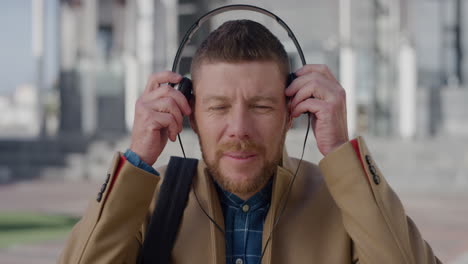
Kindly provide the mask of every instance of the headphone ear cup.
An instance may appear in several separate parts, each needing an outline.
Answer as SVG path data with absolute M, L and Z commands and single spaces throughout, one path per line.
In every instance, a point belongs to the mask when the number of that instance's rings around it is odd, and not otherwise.
M 190 101 L 192 97 L 192 82 L 189 78 L 185 77 L 182 78 L 182 79 L 176 87 L 176 89 L 180 91 L 185 97 L 188 100 L 186 101 Z
M 297 78 L 297 76 L 294 72 L 289 74 L 288 73 L 286 84 L 286 88 L 290 86 L 293 81 Z

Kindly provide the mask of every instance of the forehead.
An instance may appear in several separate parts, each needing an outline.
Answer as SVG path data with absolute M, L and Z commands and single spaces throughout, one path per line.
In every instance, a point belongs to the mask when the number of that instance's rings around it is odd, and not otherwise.
M 213 95 L 217 95 L 228 96 L 237 94 L 241 94 L 245 96 L 284 96 L 285 82 L 287 76 L 282 76 L 281 72 L 277 63 L 272 61 L 256 61 L 252 62 L 247 62 L 229 63 L 225 62 L 205 63 L 200 64 L 194 77 L 194 87 L 196 96 Z

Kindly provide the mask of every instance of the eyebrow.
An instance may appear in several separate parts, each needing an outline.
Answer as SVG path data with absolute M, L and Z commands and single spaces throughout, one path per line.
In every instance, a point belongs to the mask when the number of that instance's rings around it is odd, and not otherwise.
M 247 100 L 251 103 L 259 102 L 264 101 L 266 101 L 274 104 L 278 102 L 278 98 L 277 97 L 269 96 L 255 96 Z
M 229 101 L 229 98 L 225 96 L 220 96 L 210 95 L 212 96 L 208 96 L 202 99 L 202 104 L 206 104 L 212 101 Z
M 276 103 L 278 102 L 278 98 L 271 96 L 255 96 L 253 97 L 248 99 L 249 104 L 250 103 L 254 103 L 264 101 L 270 102 L 275 104 Z M 206 104 L 212 101 L 217 101 L 226 102 L 230 101 L 229 97 L 225 96 L 219 96 L 213 95 L 211 96 L 210 96 L 203 98 L 202 103 L 205 104 Z

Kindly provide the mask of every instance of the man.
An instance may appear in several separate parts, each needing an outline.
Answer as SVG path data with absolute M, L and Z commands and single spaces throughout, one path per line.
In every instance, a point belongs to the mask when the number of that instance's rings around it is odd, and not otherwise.
M 189 116 L 192 128 L 198 136 L 203 157 L 199 163 L 172 255 L 171 263 L 259 263 L 302 263 L 440 263 L 405 213 L 400 201 L 388 185 L 372 159 L 362 137 L 349 141 L 347 131 L 345 97 L 344 90 L 325 65 L 307 65 L 296 71 L 297 78 L 286 88 L 286 77 L 290 71 L 287 55 L 281 43 L 263 26 L 252 20 L 228 21 L 209 35 L 194 56 L 191 70 L 194 87 L 194 99 L 188 102 L 182 94 L 166 83 L 179 83 L 182 77 L 174 72 L 160 72 L 152 76 L 137 103 L 130 147 L 124 155 L 117 154 L 108 173 L 108 179 L 80 222 L 75 227 L 60 259 L 60 263 L 136 263 L 147 230 L 148 220 L 166 168 L 155 170 L 151 167 L 163 151 L 168 139 L 175 141 L 177 134 L 181 132 L 183 116 Z M 304 113 L 311 113 L 314 117 L 312 125 L 319 151 L 324 155 L 319 166 L 303 161 L 289 195 L 288 188 L 298 164 L 298 160 L 289 158 L 284 150 L 285 137 L 293 119 Z M 281 212 L 282 204 L 286 202 L 285 212 Z M 212 221 L 201 211 L 206 210 Z

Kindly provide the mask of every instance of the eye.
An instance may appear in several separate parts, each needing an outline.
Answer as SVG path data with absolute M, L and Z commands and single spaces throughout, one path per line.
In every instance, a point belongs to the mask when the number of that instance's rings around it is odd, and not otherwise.
M 273 107 L 267 104 L 255 104 L 251 105 L 251 108 L 259 110 L 268 110 L 273 109 Z
M 273 109 L 273 107 L 269 105 L 261 104 L 255 104 L 251 106 L 251 108 L 252 110 L 258 113 L 270 113 Z
M 258 109 L 270 109 L 273 108 L 267 105 L 255 105 L 254 107 Z
M 217 105 L 213 106 L 210 106 L 209 109 L 211 111 L 219 111 L 226 110 L 228 107 L 228 105 Z

